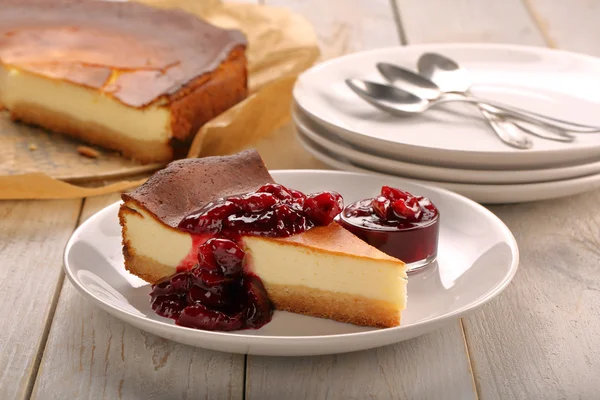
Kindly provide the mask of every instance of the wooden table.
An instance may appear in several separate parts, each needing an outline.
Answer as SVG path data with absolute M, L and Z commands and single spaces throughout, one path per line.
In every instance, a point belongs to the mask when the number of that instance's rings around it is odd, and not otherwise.
M 26 398 L 179 399 L 511 399 L 600 399 L 600 190 L 578 196 L 528 204 L 489 207 L 513 230 L 521 250 L 521 266 L 512 284 L 499 296 L 470 317 L 450 323 L 446 328 L 406 342 L 370 351 L 322 357 L 278 358 L 235 355 L 202 350 L 161 339 L 125 324 L 88 303 L 63 277 L 62 260 L 63 247 L 76 226 L 101 208 L 119 199 L 114 195 L 82 200 L 0 202 L 0 323 L 0 399 Z M 350 1 L 292 0 L 266 0 L 269 5 L 285 6 L 307 17 L 317 28 L 324 58 L 376 47 L 433 42 L 498 42 L 557 47 L 600 56 L 600 2 L 588 0 L 354 0 Z M 295 145 L 288 126 L 258 145 L 271 168 L 326 168 Z M 272 148 L 285 146 L 285 157 L 272 155 Z

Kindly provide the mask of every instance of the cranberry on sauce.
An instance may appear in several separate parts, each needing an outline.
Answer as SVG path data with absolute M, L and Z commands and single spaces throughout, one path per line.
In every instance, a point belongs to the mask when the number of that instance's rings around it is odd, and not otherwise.
M 307 197 L 304 202 L 304 210 L 309 218 L 318 225 L 324 226 L 330 224 L 334 219 L 342 210 L 344 205 L 343 203 L 343 199 L 340 194 L 332 192 L 322 192 L 313 194 Z
M 372 199 L 366 199 L 348 205 L 337 218 L 339 223 L 364 241 L 386 253 L 407 263 L 409 271 L 414 271 L 423 267 L 436 259 L 439 231 L 439 212 L 429 199 L 419 196 L 415 196 L 408 192 L 387 186 L 383 186 L 380 195 Z
M 303 232 L 315 226 L 329 225 L 343 209 L 343 198 L 336 192 L 320 192 L 308 196 L 301 192 L 276 184 L 266 184 L 253 193 L 217 200 L 183 218 L 178 228 L 192 234 L 196 247 L 193 256 L 198 262 L 190 266 L 191 255 L 187 256 L 184 265 L 178 266 L 178 272 L 155 283 L 151 293 L 151 308 L 159 315 L 175 319 L 178 325 L 199 329 L 224 331 L 255 328 L 259 328 L 270 321 L 273 308 L 262 282 L 258 277 L 244 271 L 243 266 L 245 254 L 240 244 L 240 236 L 247 235 L 278 237 L 286 237 Z
M 216 264 L 221 267 L 223 275 L 228 276 L 234 276 L 241 273 L 242 271 L 241 267 L 244 256 L 244 251 L 234 242 L 230 240 L 219 238 L 211 238 L 204 245 L 209 248 L 214 258 Z
M 220 311 L 208 308 L 201 304 L 195 304 L 187 307 L 183 310 L 177 321 L 178 325 L 199 329 L 210 330 L 216 330 L 225 331 L 238 330 L 244 328 L 244 321 L 243 316 L 239 313 L 230 316 Z

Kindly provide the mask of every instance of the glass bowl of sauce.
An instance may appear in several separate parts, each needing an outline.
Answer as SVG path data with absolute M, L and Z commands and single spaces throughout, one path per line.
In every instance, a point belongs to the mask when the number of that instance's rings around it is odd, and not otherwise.
M 423 268 L 435 261 L 437 257 L 440 215 L 437 209 L 429 199 L 390 187 L 384 185 L 381 195 L 374 198 L 361 200 L 347 205 L 336 219 L 341 225 L 366 242 L 391 256 L 399 259 L 406 263 L 408 272 L 414 272 Z

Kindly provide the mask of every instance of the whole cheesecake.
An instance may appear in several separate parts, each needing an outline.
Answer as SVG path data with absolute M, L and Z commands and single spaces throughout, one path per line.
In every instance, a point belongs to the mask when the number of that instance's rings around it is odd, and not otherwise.
M 239 234 L 227 236 L 238 243 L 239 249 L 232 243 L 227 254 L 243 253 L 243 272 L 261 282 L 275 309 L 298 313 L 366 326 L 381 327 L 397 326 L 406 303 L 406 278 L 405 264 L 369 245 L 330 219 L 313 219 L 315 226 L 307 225 L 300 208 L 277 203 L 274 207 L 299 210 L 290 217 L 277 217 L 278 211 L 267 210 L 261 214 L 237 213 L 227 223 L 231 226 L 241 223 L 255 226 L 251 231 L 243 224 Z M 263 199 L 266 192 L 274 193 L 284 200 L 280 193 L 287 190 L 274 183 L 257 151 L 250 150 L 231 156 L 181 160 L 173 162 L 150 178 L 143 186 L 128 194 L 124 194 L 119 214 L 123 237 L 123 249 L 126 270 L 160 288 L 174 286 L 179 272 L 189 270 L 207 257 L 202 250 L 213 236 L 212 225 L 204 225 L 205 231 L 194 231 L 185 221 L 199 221 L 197 210 L 217 212 L 231 202 L 222 199 L 246 199 L 254 208 L 246 211 L 257 210 L 257 199 Z M 286 218 L 297 225 L 300 220 L 305 227 L 278 237 L 267 229 L 285 230 L 289 228 L 281 221 Z M 310 202 L 320 198 L 331 198 L 329 193 L 301 197 L 306 211 Z M 288 193 L 295 193 L 286 204 L 292 204 L 303 195 L 290 189 Z M 260 228 L 259 219 L 264 219 L 266 228 Z M 211 290 L 202 293 L 207 296 L 217 293 Z
M 184 11 L 159 9 L 137 3 L 88 0 L 0 0 L 0 108 L 7 108 L 12 118 L 72 136 L 89 143 L 116 150 L 129 157 L 142 162 L 165 162 L 184 155 L 198 130 L 205 123 L 244 99 L 247 95 L 246 40 L 240 31 L 220 29 Z

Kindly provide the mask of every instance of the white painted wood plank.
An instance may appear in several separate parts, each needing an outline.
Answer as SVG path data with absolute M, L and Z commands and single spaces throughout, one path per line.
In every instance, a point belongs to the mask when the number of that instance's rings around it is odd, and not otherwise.
M 391 46 L 400 44 L 395 23 L 392 9 L 388 0 L 355 0 L 351 1 L 335 0 L 326 1 L 312 0 L 265 0 L 264 3 L 270 6 L 279 6 L 287 8 L 303 16 L 314 26 L 318 36 L 321 52 L 321 61 L 363 49 Z M 312 156 L 294 139 L 295 132 L 291 122 L 259 142 L 254 146 L 263 156 L 268 167 L 272 169 L 332 169 Z
M 260 153 L 269 169 L 330 169 L 327 165 L 314 158 L 307 152 L 302 147 L 295 139 L 295 132 L 291 123 L 281 128 L 264 138 L 253 144 L 253 147 Z M 245 3 L 264 4 L 266 0 L 242 0 L 241 2 Z M 238 0 L 228 0 L 224 2 L 231 3 L 240 2 Z
M 354 399 L 358 400 L 367 399 L 475 399 L 469 363 L 465 356 L 464 346 L 456 341 L 463 336 L 459 324 L 453 324 L 449 327 L 402 343 L 373 350 L 330 356 L 292 358 L 249 357 L 247 369 L 248 378 L 246 390 L 248 400 L 286 399 Z
M 463 320 L 478 392 L 482 399 L 547 399 L 596 398 L 600 388 L 600 308 L 600 275 L 597 268 L 600 260 L 598 219 L 600 191 L 559 200 L 518 205 L 496 206 L 489 208 L 503 219 L 516 236 L 521 252 L 520 269 L 513 281 L 503 293 L 480 311 Z M 408 43 L 418 42 L 466 40 L 484 42 L 510 42 L 531 45 L 542 45 L 546 40 L 529 10 L 518 0 L 499 2 L 492 0 L 446 2 L 442 0 L 432 1 L 398 0 Z M 559 2 L 532 0 L 535 4 L 554 5 L 554 15 L 548 8 L 544 10 L 547 19 L 551 14 L 558 18 L 545 20 L 548 27 L 559 27 L 566 20 L 575 26 L 582 11 L 573 10 L 573 6 L 584 2 Z M 564 28 L 552 30 L 556 43 L 592 42 L 584 37 L 598 37 L 599 30 L 572 29 L 569 39 L 558 35 L 570 31 Z M 435 32 L 430 32 L 419 23 L 428 19 L 436 26 Z M 592 43 L 586 49 L 592 53 L 595 49 Z
M 520 0 L 505 0 L 501 1 L 491 0 L 394 0 L 398 7 L 404 34 L 409 44 L 424 43 L 477 42 L 513 43 L 543 46 L 545 43 L 534 22 Z
M 32 396 L 35 399 L 56 399 L 79 398 L 108 399 L 241 399 L 243 395 L 244 356 L 207 351 L 169 341 L 141 331 L 122 322 L 96 307 L 76 291 L 69 281 L 65 279 Z M 118 195 L 109 195 L 86 200 L 81 219 L 85 219 L 101 208 L 118 200 Z
M 320 44 L 323 59 L 327 59 L 361 50 L 398 45 L 399 40 L 393 14 L 393 10 L 388 0 L 354 0 L 350 2 L 343 0 L 320 1 L 316 0 L 266 0 L 265 4 L 272 6 L 282 6 L 304 16 L 315 28 Z
M 600 2 L 592 0 L 571 0 L 567 1 L 545 0 L 523 0 L 525 5 L 543 33 L 549 46 L 588 54 L 600 57 L 600 44 L 598 37 L 600 30 Z
M 23 398 L 28 394 L 36 370 L 40 352 L 44 345 L 45 333 L 49 324 L 56 298 L 57 287 L 62 280 L 62 256 L 64 245 L 76 225 L 81 203 L 78 199 L 64 201 L 0 201 L 0 272 L 2 276 L 0 280 L 0 368 L 0 399 L 16 399 Z
M 600 206 L 600 190 L 565 199 L 513 206 L 496 206 L 491 208 L 508 226 L 514 233 L 521 249 L 521 266 L 514 281 L 499 298 L 493 301 L 479 313 L 464 321 L 478 385 L 485 398 L 497 399 L 516 398 L 588 399 L 597 398 L 600 388 L 600 276 L 598 269 L 600 263 Z
M 458 321 L 448 328 L 414 340 L 380 349 L 344 355 L 300 358 L 248 357 L 246 381 L 246 398 L 251 399 L 357 399 L 372 398 L 465 399 L 476 398 L 460 325 Z M 360 50 L 401 44 L 394 20 L 394 11 L 387 0 L 334 1 L 326 2 L 315 0 L 267 0 L 266 4 L 286 7 L 305 16 L 316 27 L 324 59 Z M 286 127 L 267 139 L 271 150 L 278 147 L 290 157 L 276 157 L 272 163 L 265 157 L 270 168 L 305 168 L 320 164 L 305 153 L 293 139 L 291 127 Z

